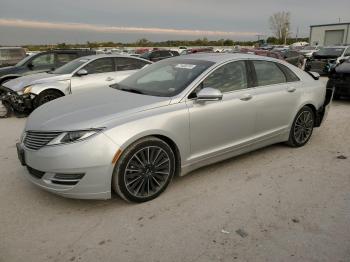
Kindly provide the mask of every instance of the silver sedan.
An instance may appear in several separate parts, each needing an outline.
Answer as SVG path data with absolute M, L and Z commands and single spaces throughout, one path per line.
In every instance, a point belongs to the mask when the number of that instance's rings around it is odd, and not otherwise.
M 162 193 L 175 175 L 183 175 L 199 167 L 239 155 L 271 144 L 284 142 L 293 147 L 303 146 L 309 141 L 314 127 L 320 126 L 332 96 L 332 90 L 327 90 L 317 77 L 280 60 L 252 55 L 236 54 L 213 54 L 183 56 L 164 60 L 149 66 L 109 88 L 88 92 L 78 95 L 61 98 L 40 107 L 31 114 L 27 122 L 21 141 L 17 146 L 19 159 L 27 167 L 26 177 L 41 188 L 66 197 L 90 199 L 109 199 L 113 190 L 121 197 L 128 201 L 141 202 L 153 199 Z

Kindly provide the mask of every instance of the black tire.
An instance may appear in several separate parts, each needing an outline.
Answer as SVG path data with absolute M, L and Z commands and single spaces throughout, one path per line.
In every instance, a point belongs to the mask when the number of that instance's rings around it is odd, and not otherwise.
M 287 144 L 292 147 L 299 147 L 303 146 L 308 142 L 311 137 L 315 123 L 315 115 L 312 109 L 308 106 L 304 106 L 297 114 L 294 120 L 290 131 L 289 138 Z
M 63 96 L 64 95 L 60 92 L 55 90 L 47 90 L 42 92 L 35 98 L 34 103 L 34 108 L 36 108 L 48 102 L 56 99 Z
M 119 159 L 115 167 L 112 180 L 112 188 L 118 195 L 127 201 L 139 203 L 151 200 L 159 196 L 168 186 L 174 175 L 176 167 L 174 152 L 168 144 L 162 140 L 155 137 L 147 137 L 137 141 L 128 147 L 123 153 Z
M 333 99 L 336 100 L 340 100 L 341 96 L 341 95 L 335 92 L 333 95 Z

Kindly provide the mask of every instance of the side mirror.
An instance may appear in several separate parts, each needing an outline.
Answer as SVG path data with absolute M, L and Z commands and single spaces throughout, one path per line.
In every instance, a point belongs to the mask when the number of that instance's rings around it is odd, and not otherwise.
M 83 76 L 88 75 L 88 71 L 85 69 L 81 69 L 75 74 L 78 76 Z
M 222 100 L 223 95 L 220 90 L 213 88 L 208 87 L 199 91 L 197 95 L 197 101 L 213 101 Z
M 29 69 L 33 69 L 33 67 L 34 67 L 32 63 L 31 62 L 27 64 L 27 66 Z

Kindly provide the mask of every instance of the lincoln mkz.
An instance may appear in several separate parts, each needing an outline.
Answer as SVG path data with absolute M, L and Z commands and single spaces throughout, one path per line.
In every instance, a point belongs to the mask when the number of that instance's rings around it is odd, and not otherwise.
M 46 190 L 67 197 L 85 199 L 109 199 L 113 191 L 126 200 L 134 202 L 143 202 L 156 198 L 165 190 L 174 176 L 184 175 L 197 168 L 276 143 L 286 142 L 290 147 L 301 147 L 309 141 L 314 127 L 319 127 L 326 113 L 333 94 L 333 90 L 327 90 L 324 83 L 318 80 L 317 74 L 307 73 L 283 61 L 271 58 L 245 54 L 217 54 L 213 53 L 181 56 L 160 61 L 141 70 L 109 88 L 92 90 L 81 94 L 64 97 L 43 105 L 34 111 L 28 119 L 21 140 L 17 145 L 18 155 L 22 164 L 27 167 L 26 176 L 32 183 Z

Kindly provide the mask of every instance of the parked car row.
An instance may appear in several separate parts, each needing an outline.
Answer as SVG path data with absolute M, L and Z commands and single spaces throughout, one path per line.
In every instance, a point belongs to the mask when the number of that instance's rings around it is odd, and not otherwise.
M 1 117 L 6 117 L 13 111 L 17 113 L 27 114 L 36 108 L 48 102 L 63 96 L 86 91 L 90 89 L 107 87 L 118 82 L 142 68 L 152 63 L 151 62 L 140 58 L 117 55 L 94 55 L 90 56 L 85 56 L 74 60 L 52 71 L 28 75 L 10 80 L 5 82 L 0 86 L 0 90 L 3 94 L 1 98 L 3 106 L 7 109 L 3 110 Z M 59 58 L 62 53 L 48 53 L 43 56 L 52 55 Z

